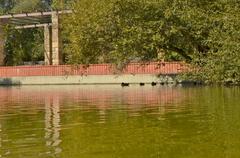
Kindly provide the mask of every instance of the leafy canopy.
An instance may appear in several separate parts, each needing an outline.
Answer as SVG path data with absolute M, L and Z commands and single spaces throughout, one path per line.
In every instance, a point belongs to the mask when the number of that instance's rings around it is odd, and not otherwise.
M 82 0 L 76 2 L 73 6 L 74 14 L 68 18 L 63 18 L 65 49 L 68 63 L 74 63 L 87 64 L 91 63 L 112 62 L 118 65 L 122 65 L 131 61 L 150 61 L 162 59 L 169 60 L 179 60 L 186 61 L 197 67 L 198 71 L 191 75 L 198 79 L 212 82 L 223 82 L 230 81 L 236 83 L 240 81 L 239 58 L 239 37 L 240 26 L 239 28 L 240 4 L 238 0 L 203 0 L 199 1 L 191 0 L 160 0 L 156 1 L 152 0 Z

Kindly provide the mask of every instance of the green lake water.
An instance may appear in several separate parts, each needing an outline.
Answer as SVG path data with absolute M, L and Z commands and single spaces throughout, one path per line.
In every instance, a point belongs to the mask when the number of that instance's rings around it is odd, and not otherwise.
M 117 85 L 113 86 L 34 86 L 12 87 L 0 87 L 0 158 L 102 158 L 240 158 L 240 87 L 200 87 L 148 86 L 142 87 L 138 86 L 122 87 Z

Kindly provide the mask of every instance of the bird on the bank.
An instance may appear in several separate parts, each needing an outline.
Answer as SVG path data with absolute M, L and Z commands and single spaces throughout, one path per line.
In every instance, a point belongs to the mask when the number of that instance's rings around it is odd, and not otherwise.
M 144 86 L 146 84 L 144 83 L 140 83 L 140 86 Z
M 125 82 L 121 83 L 122 88 L 123 87 L 125 87 L 129 86 L 129 83 L 123 83 Z
M 158 84 L 156 82 L 152 82 L 151 84 L 152 86 L 156 86 Z

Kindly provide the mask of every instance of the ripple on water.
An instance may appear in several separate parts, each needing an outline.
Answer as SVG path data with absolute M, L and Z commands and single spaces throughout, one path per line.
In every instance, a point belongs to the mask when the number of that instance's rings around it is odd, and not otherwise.
M 240 108 L 238 104 L 239 100 L 240 92 L 238 88 L 228 88 L 206 87 L 197 88 L 169 87 L 146 87 L 133 86 L 126 88 L 110 85 L 112 86 L 28 86 L 17 88 L 0 88 L 0 157 L 14 158 L 23 157 L 52 157 L 75 158 L 82 157 L 89 158 L 96 157 L 100 158 L 115 157 L 137 158 L 156 157 L 200 157 L 240 157 Z

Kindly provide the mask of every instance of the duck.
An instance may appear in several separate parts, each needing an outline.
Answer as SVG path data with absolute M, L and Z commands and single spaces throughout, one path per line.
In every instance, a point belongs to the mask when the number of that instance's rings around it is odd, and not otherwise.
M 140 83 L 140 86 L 144 86 L 146 84 L 144 83 Z
M 151 84 L 152 86 L 156 86 L 158 84 L 156 82 L 152 82 Z
M 125 82 L 121 83 L 122 88 L 123 87 L 125 87 L 129 86 L 129 83 L 123 83 Z

